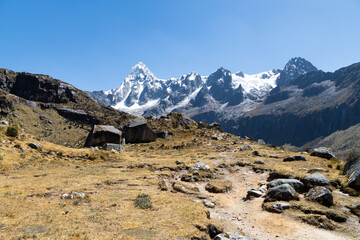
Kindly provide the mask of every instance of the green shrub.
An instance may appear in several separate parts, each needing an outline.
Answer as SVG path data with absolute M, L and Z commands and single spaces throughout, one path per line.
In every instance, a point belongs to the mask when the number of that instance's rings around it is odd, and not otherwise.
M 142 209 L 148 209 L 152 208 L 151 199 L 150 201 L 150 196 L 147 194 L 139 194 L 134 201 L 135 205 L 141 208 Z
M 7 128 L 6 135 L 10 137 L 17 137 L 19 132 L 19 126 L 14 124 L 15 125 L 12 125 Z

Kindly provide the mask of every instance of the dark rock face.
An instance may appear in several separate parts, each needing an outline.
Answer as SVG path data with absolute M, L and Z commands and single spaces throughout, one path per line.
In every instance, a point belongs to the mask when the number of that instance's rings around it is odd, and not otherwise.
M 124 137 L 127 143 L 145 143 L 154 141 L 157 137 L 156 133 L 151 130 L 147 125 L 145 120 L 140 119 L 136 119 L 123 126 L 122 128 L 124 133 L 123 137 Z
M 9 92 L 23 98 L 34 101 L 40 101 L 46 103 L 52 102 L 53 103 L 65 103 L 70 101 L 75 103 L 74 92 L 75 88 L 69 84 L 66 84 L 59 81 L 48 76 L 42 75 L 40 76 L 32 74 L 26 73 L 19 73 L 16 77 L 15 83 Z
M 287 184 L 282 184 L 275 187 L 273 187 L 269 189 L 265 199 L 267 202 L 272 201 L 283 200 L 281 201 L 299 200 L 298 195 L 295 190 L 291 185 Z
M 331 158 L 335 158 L 335 156 L 333 152 L 330 148 L 322 147 L 318 147 L 320 148 L 316 148 L 312 151 L 310 155 L 312 156 L 316 156 L 330 160 Z
M 307 199 L 313 201 L 318 202 L 323 205 L 329 207 L 333 205 L 333 196 L 330 190 L 324 187 L 319 186 L 309 190 L 308 194 L 306 196 Z
M 87 138 L 85 143 L 85 147 L 89 147 L 102 146 L 105 144 L 109 143 L 120 144 L 121 142 L 121 138 L 122 132 L 112 126 L 100 125 L 94 125 L 93 129 L 92 129 Z
M 256 139 L 260 138 L 271 144 L 280 145 L 287 143 L 297 146 L 301 146 L 320 137 L 326 137 L 338 130 L 344 130 L 360 122 L 360 86 L 360 62 L 338 70 L 333 73 L 325 73 L 321 71 L 310 72 L 290 81 L 285 87 L 281 85 L 271 90 L 264 104 L 259 106 L 251 112 L 238 120 L 222 122 L 220 122 L 225 131 L 229 131 L 241 136 L 251 136 Z
M 348 160 L 344 167 L 343 173 L 346 174 L 349 180 L 348 181 L 349 186 L 357 190 L 360 190 L 360 155 L 358 155 Z
M 68 119 L 75 121 L 83 122 L 85 123 L 98 124 L 99 122 L 95 117 L 88 114 L 83 110 L 79 109 L 61 108 L 63 109 L 57 109 L 57 110 L 59 114 L 60 115 Z
M 303 192 L 305 187 L 303 183 L 300 181 L 296 179 L 278 179 L 271 181 L 268 185 L 269 189 L 283 184 L 288 184 L 292 186 L 297 192 Z

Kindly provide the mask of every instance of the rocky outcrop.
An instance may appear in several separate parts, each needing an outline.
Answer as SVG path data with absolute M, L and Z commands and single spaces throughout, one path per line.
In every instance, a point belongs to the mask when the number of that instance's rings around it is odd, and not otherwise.
M 152 131 L 147 125 L 146 120 L 142 119 L 135 119 L 133 120 L 122 127 L 123 132 L 123 136 L 125 139 L 127 143 L 145 143 L 155 141 L 157 137 L 155 132 Z
M 58 113 L 62 116 L 73 121 L 77 121 L 82 123 L 97 124 L 99 123 L 99 120 L 95 117 L 85 112 L 84 110 L 80 109 L 60 108 L 62 109 L 57 109 Z
M 90 147 L 101 146 L 101 147 L 105 144 L 110 143 L 119 144 L 121 143 L 121 139 L 122 133 L 121 131 L 112 126 L 100 125 L 94 125 L 93 129 L 92 129 L 87 138 L 85 143 L 85 147 Z
M 347 162 L 344 167 L 343 173 L 347 175 L 348 179 L 348 185 L 353 188 L 357 190 L 360 190 L 360 155 L 354 155 L 354 156 L 350 158 Z
M 320 148 L 316 148 L 311 152 L 310 156 L 315 156 L 323 158 L 330 160 L 331 158 L 335 158 L 335 154 L 333 152 L 330 148 L 322 147 L 318 147 Z

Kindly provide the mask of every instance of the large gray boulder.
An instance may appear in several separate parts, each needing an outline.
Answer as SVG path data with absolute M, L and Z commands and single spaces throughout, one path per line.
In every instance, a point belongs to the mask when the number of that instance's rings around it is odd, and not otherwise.
M 344 167 L 344 169 L 343 173 L 347 175 L 348 179 L 348 185 L 353 188 L 357 190 L 360 190 L 360 155 L 356 155 L 347 161 L 347 162 Z
M 272 188 L 283 184 L 288 184 L 292 186 L 297 192 L 303 192 L 304 190 L 304 184 L 300 181 L 296 179 L 277 179 L 272 181 L 268 184 L 268 188 Z
M 310 189 L 306 196 L 307 199 L 313 201 L 317 202 L 325 206 L 329 207 L 333 205 L 333 196 L 330 190 L 326 188 L 321 186 L 317 186 L 317 187 Z
M 283 184 L 269 189 L 265 199 L 267 202 L 272 201 L 282 200 L 283 201 L 297 200 L 299 199 L 298 195 L 295 190 L 291 185 L 287 184 Z
M 329 184 L 330 182 L 325 176 L 319 173 L 314 173 L 304 178 L 304 182 L 308 185 L 313 186 L 323 186 Z
M 121 131 L 112 126 L 104 125 L 94 125 L 93 129 L 92 129 L 87 138 L 85 143 L 85 147 L 92 147 L 99 146 L 103 147 L 104 145 L 108 143 L 119 144 L 121 143 L 121 139 L 122 133 Z
M 332 150 L 330 148 L 322 147 L 318 147 L 320 148 L 316 148 L 311 152 L 310 156 L 316 156 L 327 159 L 330 160 L 328 159 L 334 158 L 336 157 Z
M 135 119 L 130 122 L 124 125 L 122 128 L 124 134 L 123 135 L 127 143 L 145 143 L 155 141 L 157 137 L 156 133 L 151 130 L 147 125 L 147 123 L 145 119 Z

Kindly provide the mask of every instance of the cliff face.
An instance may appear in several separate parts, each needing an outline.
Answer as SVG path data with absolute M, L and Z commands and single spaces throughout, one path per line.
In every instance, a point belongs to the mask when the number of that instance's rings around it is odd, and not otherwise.
M 261 138 L 270 143 L 278 145 L 289 143 L 293 145 L 300 146 L 317 138 L 327 136 L 338 130 L 343 130 L 360 122 L 360 64 L 355 64 L 332 73 L 326 73 L 319 71 L 306 74 L 288 83 L 289 85 L 279 86 L 271 91 L 264 103 L 238 120 L 223 122 L 222 127 L 226 130 L 233 132 L 242 136 L 246 135 L 254 137 L 256 139 Z

